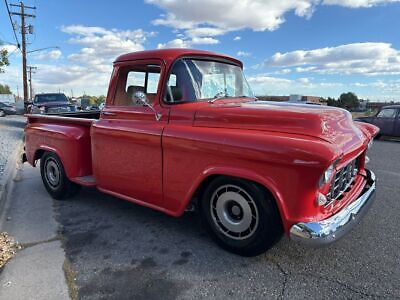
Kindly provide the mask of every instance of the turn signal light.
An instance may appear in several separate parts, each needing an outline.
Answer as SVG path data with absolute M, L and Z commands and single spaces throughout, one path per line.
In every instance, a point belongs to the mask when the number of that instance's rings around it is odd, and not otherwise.
M 326 196 L 319 192 L 318 191 L 317 200 L 317 204 L 320 206 L 322 206 L 326 204 L 327 203 L 327 199 Z

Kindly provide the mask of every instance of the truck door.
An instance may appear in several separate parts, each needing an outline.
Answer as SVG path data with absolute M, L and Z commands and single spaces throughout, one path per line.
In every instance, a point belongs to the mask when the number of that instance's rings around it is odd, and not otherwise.
M 95 123 L 92 128 L 92 146 L 94 174 L 100 190 L 146 205 L 155 206 L 161 206 L 162 200 L 162 155 L 161 138 L 163 130 L 167 123 L 169 110 L 161 107 L 159 100 L 162 78 L 165 71 L 163 63 L 158 60 L 150 60 L 146 61 L 125 62 L 115 66 L 106 105 L 102 112 L 100 120 Z M 162 116 L 157 121 L 155 112 L 149 107 L 143 105 L 140 101 L 133 99 L 133 95 L 137 92 L 143 92 L 156 111 Z
M 396 108 L 391 108 L 387 107 L 389 108 L 382 108 L 380 112 L 377 115 L 374 121 L 374 125 L 378 126 L 380 129 L 380 134 L 383 135 L 392 135 L 394 134 L 395 122 L 396 122 L 397 110 Z

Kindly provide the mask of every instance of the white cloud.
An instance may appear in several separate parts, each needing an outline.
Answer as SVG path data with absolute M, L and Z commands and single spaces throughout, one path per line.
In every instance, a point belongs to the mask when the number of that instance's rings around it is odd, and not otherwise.
M 166 13 L 161 15 L 158 19 L 154 20 L 152 24 L 168 26 L 178 29 L 194 29 L 204 26 L 216 28 L 225 32 L 248 28 L 255 31 L 276 30 L 279 26 L 285 22 L 285 13 L 292 12 L 299 17 L 310 18 L 315 10 L 320 5 L 334 5 L 352 8 L 369 7 L 388 4 L 400 1 L 400 0 L 282 0 L 278 1 L 274 0 L 226 0 L 222 1 L 218 0 L 146 0 L 147 3 L 155 5 L 163 9 Z
M 36 88 L 44 91 L 49 90 L 53 91 L 59 88 L 67 90 L 72 89 L 100 94 L 106 93 L 113 60 L 120 55 L 129 52 L 144 50 L 144 44 L 147 38 L 156 35 L 152 32 L 146 32 L 141 29 L 133 30 L 129 30 L 107 29 L 102 27 L 98 27 L 77 25 L 62 26 L 61 31 L 70 35 L 69 43 L 76 44 L 83 47 L 77 52 L 67 56 L 69 63 L 64 62 L 57 64 L 39 64 L 37 72 L 34 77 Z M 35 54 L 35 59 L 55 59 L 60 58 L 62 54 L 60 50 L 54 50 L 52 51 Z
M 190 46 L 188 42 L 182 39 L 178 38 L 173 40 L 172 40 L 166 43 L 159 43 L 157 47 L 158 49 L 171 48 L 189 48 Z
M 62 54 L 62 53 L 60 50 L 56 49 L 57 50 L 45 51 L 37 52 L 32 54 L 32 58 L 36 60 L 56 60 L 61 58 Z
M 154 36 L 155 33 L 151 32 L 146 32 L 141 29 L 133 30 L 120 30 L 114 29 L 110 30 L 100 27 L 96 27 L 77 25 L 73 25 L 69 26 L 63 26 L 60 30 L 73 36 L 69 41 L 70 43 L 77 44 L 84 46 L 80 52 L 70 55 L 69 58 L 73 61 L 90 65 L 101 65 L 100 70 L 113 61 L 118 56 L 125 53 L 144 50 L 144 42 L 146 41 L 147 37 Z
M 158 49 L 173 48 L 189 48 L 193 46 L 194 45 L 209 45 L 218 44 L 219 40 L 216 39 L 211 37 L 194 37 L 191 39 L 181 38 L 177 38 L 166 43 L 159 43 L 157 46 Z
M 242 51 L 238 51 L 237 54 L 237 56 L 244 57 L 248 57 L 252 55 L 252 53 L 250 52 Z
M 210 27 L 197 27 L 199 28 L 194 28 L 186 30 L 185 33 L 187 36 L 192 38 L 197 37 L 210 37 L 222 35 L 226 33 L 226 31 L 222 29 L 218 28 Z
M 293 11 L 297 16 L 306 17 L 310 17 L 315 7 L 316 0 L 283 0 L 279 1 L 271 0 L 241 0 L 243 1 L 229 0 L 222 1 L 216 0 L 204 0 L 200 1 L 186 0 L 146 0 L 147 3 L 154 4 L 165 10 L 168 13 L 153 22 L 157 25 L 164 25 L 179 29 L 191 29 L 196 28 L 203 24 L 211 25 L 222 30 L 230 31 L 245 28 L 250 28 L 257 31 L 275 30 L 285 21 L 283 16 L 286 12 Z
M 197 45 L 201 44 L 205 45 L 218 44 L 219 42 L 220 41 L 214 38 L 208 37 L 195 37 L 189 42 L 193 45 Z
M 233 40 L 236 41 L 240 41 L 242 39 L 241 36 L 236 36 L 236 38 L 235 36 Z
M 335 96 L 340 94 L 345 85 L 339 82 L 331 82 L 315 81 L 311 78 L 306 78 L 290 79 L 271 76 L 267 74 L 258 74 L 247 78 L 249 83 L 256 94 L 257 95 L 283 95 L 298 94 L 305 95 L 328 96 Z
M 372 75 L 391 75 L 400 74 L 400 51 L 393 48 L 391 44 L 385 43 L 354 43 L 352 44 L 342 45 L 335 47 L 331 47 L 309 50 L 299 50 L 283 53 L 277 53 L 265 61 L 264 65 L 268 67 L 280 67 L 287 68 L 292 67 L 297 72 L 314 72 L 324 74 L 349 74 Z
M 80 50 L 71 54 L 64 58 L 60 50 L 32 53 L 32 59 L 47 61 L 49 63 L 35 64 L 38 68 L 33 78 L 33 85 L 35 90 L 40 92 L 65 91 L 69 93 L 72 88 L 75 95 L 80 94 L 84 92 L 96 95 L 106 94 L 110 75 L 112 70 L 112 63 L 117 56 L 129 52 L 144 50 L 147 38 L 155 36 L 155 32 L 146 32 L 141 29 L 133 30 L 128 30 L 108 29 L 101 27 L 74 25 L 61 27 L 61 31 L 70 35 L 69 42 L 79 46 Z M 15 92 L 18 85 L 21 90 L 21 76 L 16 76 L 17 69 L 13 68 L 14 64 L 6 69 L 6 73 L 1 75 L 1 81 L 11 85 Z
M 0 50 L 7 50 L 8 53 L 11 53 L 17 50 L 17 47 L 15 45 L 5 44 L 4 45 L 0 45 Z

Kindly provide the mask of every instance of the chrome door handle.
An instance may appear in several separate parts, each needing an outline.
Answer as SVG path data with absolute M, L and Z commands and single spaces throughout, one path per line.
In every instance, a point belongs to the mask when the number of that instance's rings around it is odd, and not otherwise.
M 116 115 L 116 113 L 104 111 L 103 110 L 102 114 L 108 116 L 112 116 Z

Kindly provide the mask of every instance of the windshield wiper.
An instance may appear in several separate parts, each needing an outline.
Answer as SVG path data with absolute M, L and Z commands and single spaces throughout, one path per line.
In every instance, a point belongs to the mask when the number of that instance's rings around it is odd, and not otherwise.
M 213 98 L 208 101 L 209 103 L 213 103 L 217 100 L 223 98 L 228 97 L 228 95 L 225 91 L 221 91 L 217 93 Z

